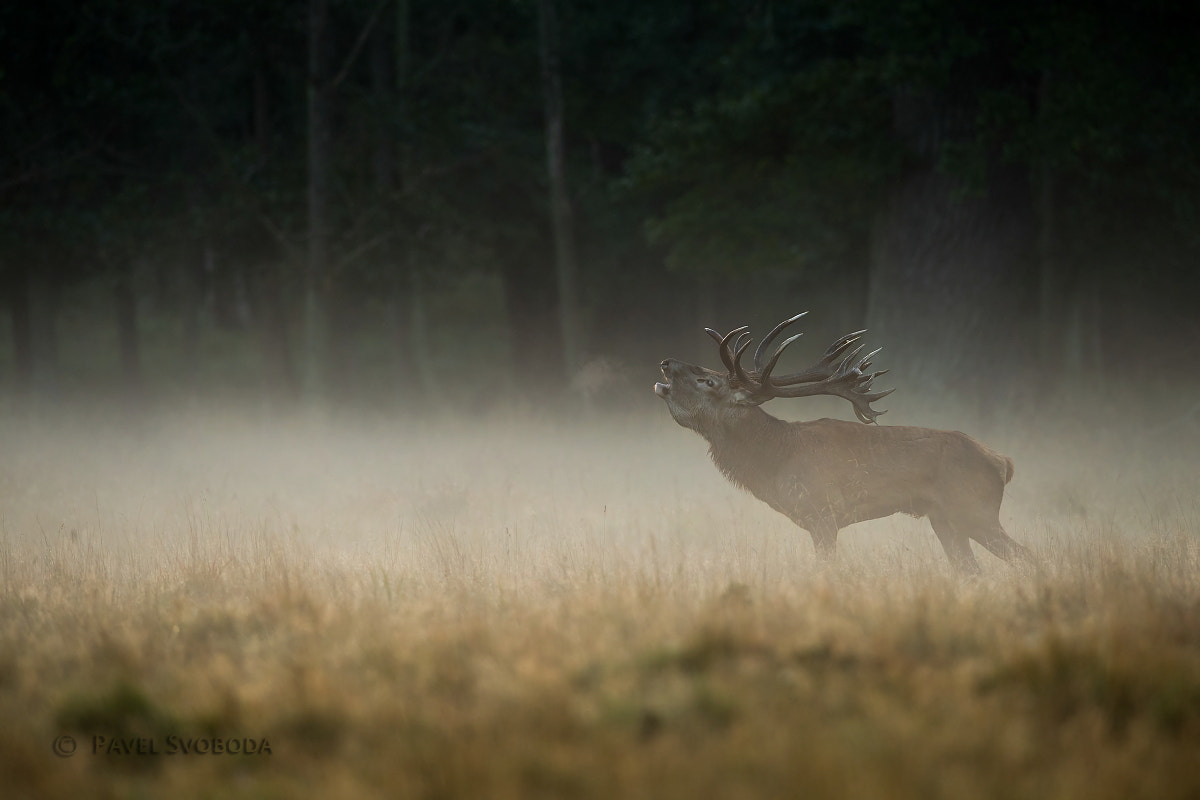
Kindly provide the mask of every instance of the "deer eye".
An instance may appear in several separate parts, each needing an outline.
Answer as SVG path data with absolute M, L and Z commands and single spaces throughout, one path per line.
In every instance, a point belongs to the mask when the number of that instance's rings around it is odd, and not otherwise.
M 715 387 L 715 381 L 710 378 L 698 378 L 697 381 L 699 383 L 711 387 Z

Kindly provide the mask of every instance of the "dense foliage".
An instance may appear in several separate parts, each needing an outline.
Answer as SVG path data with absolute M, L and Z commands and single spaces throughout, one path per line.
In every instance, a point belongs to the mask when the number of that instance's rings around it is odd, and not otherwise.
M 796 292 L 844 311 L 837 323 L 869 321 L 932 363 L 993 357 L 994 338 L 942 313 L 950 305 L 978 309 L 984 327 L 1010 319 L 1022 344 L 1039 343 L 1044 376 L 1097 367 L 1146 323 L 1146 313 L 1194 326 L 1187 298 L 1197 289 L 1200 111 L 1200 70 L 1183 3 L 969 3 L 958 0 L 832 0 L 632 3 L 557 2 L 569 183 L 575 214 L 583 317 L 593 355 L 626 348 L 638 331 L 662 334 L 723 301 L 735 279 L 782 298 Z M 153 306 L 180 326 L 183 362 L 193 361 L 203 325 L 249 330 L 261 344 L 261 373 L 276 389 L 297 390 L 305 317 L 320 310 L 330 380 L 353 386 L 372 371 L 358 353 L 370 339 L 396 351 L 390 368 L 436 388 L 422 356 L 426 296 L 478 275 L 494 281 L 501 296 L 493 316 L 510 358 L 532 378 L 559 359 L 537 1 L 332 0 L 318 25 L 302 3 L 178 0 L 160 3 L 49 0 L 0 9 L 0 272 L 11 323 L 0 381 L 21 391 L 56 365 L 55 324 L 83 287 L 113 296 L 126 378 L 139 379 L 138 314 Z M 327 256 L 312 262 L 312 92 L 328 98 Z M 895 305 L 906 315 L 947 323 L 908 340 L 898 334 Z M 935 349 L 946 326 L 978 344 L 940 358 Z M 328 64 L 316 90 L 310 72 L 313 41 Z M 1098 323 L 1120 306 L 1116 331 Z

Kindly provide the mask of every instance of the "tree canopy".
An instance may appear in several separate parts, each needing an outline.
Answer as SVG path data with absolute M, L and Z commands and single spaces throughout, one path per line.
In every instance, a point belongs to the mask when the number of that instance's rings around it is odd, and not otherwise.
M 55 325 L 82 296 L 113 291 L 128 336 L 148 314 L 179 331 L 182 361 L 197 361 L 203 329 L 240 330 L 275 391 L 294 391 L 305 304 L 305 255 L 313 248 L 311 54 L 316 47 L 328 68 L 319 88 L 328 98 L 327 252 L 310 287 L 327 323 L 329 378 L 352 392 L 375 381 L 386 350 L 396 379 L 437 392 L 426 351 L 441 337 L 489 331 L 479 356 L 518 376 L 515 388 L 562 372 L 561 313 L 575 314 L 589 357 L 625 353 L 648 333 L 675 341 L 692 331 L 694 314 L 744 284 L 767 299 L 735 307 L 774 309 L 799 293 L 846 311 L 841 318 L 900 331 L 887 296 L 930 325 L 929 336 L 897 340 L 930 363 L 993 357 L 997 342 L 985 329 L 1010 319 L 1023 361 L 1041 361 L 1042 377 L 1092 367 L 1142 341 L 1132 334 L 1152 315 L 1175 320 L 1192 338 L 1200 252 L 1200 71 L 1185 3 L 971 3 L 960 0 L 736 0 L 732 2 L 555 2 L 567 183 L 578 257 L 579 308 L 559 306 L 546 125 L 545 44 L 535 1 L 327 0 L 318 32 L 309 7 L 285 2 L 49 0 L 0 9 L 0 271 L 10 322 L 0 384 L 22 392 L 56 364 Z M 938 357 L 940 321 L 979 346 Z M 450 301 L 465 281 L 493 288 Z M 943 312 L 954 305 L 972 309 L 970 319 Z

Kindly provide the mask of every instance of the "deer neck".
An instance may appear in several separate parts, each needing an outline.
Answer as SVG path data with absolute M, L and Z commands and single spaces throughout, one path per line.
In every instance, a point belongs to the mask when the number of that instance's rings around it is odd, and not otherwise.
M 789 451 L 787 444 L 789 423 L 774 417 L 757 407 L 738 408 L 713 428 L 701 433 L 710 442 L 710 455 L 718 469 L 734 483 L 753 492 L 757 495 L 778 472 L 784 461 L 796 454 Z

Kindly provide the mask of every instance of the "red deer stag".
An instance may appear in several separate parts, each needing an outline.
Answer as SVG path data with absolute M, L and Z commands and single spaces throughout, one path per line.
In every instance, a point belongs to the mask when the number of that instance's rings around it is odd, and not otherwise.
M 726 374 L 671 359 L 660 362 L 665 380 L 654 385 L 676 422 L 699 433 L 709 442 L 711 458 L 725 476 L 809 532 L 821 561 L 834 560 L 838 531 L 846 525 L 899 513 L 928 517 L 951 563 L 962 572 L 979 571 L 969 542 L 971 538 L 1002 559 L 1029 558 L 1029 551 L 1006 534 L 997 518 L 1005 487 L 1013 476 L 1013 462 L 961 432 L 912 427 L 871 425 L 881 413 L 870 406 L 893 390 L 871 391 L 871 383 L 885 371 L 867 373 L 876 350 L 861 357 L 862 345 L 847 353 L 866 331 L 851 333 L 835 341 L 815 365 L 791 375 L 773 374 L 782 353 L 800 334 L 787 338 L 764 364 L 763 356 L 780 333 L 804 316 L 804 312 L 777 325 L 755 349 L 753 370 L 742 366 L 742 355 L 753 342 L 746 325 L 722 336 L 712 329 L 705 330 L 717 343 Z M 795 398 L 830 394 L 850 401 L 861 424 L 831 419 L 786 423 L 758 407 L 772 398 Z

